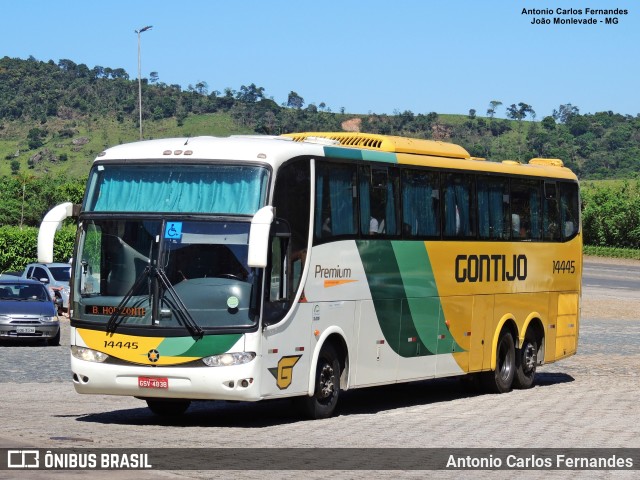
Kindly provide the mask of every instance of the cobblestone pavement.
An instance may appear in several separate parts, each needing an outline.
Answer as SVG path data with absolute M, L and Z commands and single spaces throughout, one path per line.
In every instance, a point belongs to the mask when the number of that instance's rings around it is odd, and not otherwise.
M 620 302 L 640 300 L 640 291 L 623 299 L 603 287 L 586 287 L 577 356 L 540 368 L 536 387 L 501 395 L 469 393 L 457 379 L 444 379 L 344 392 L 335 418 L 318 421 L 301 421 L 286 400 L 255 403 L 195 402 L 183 418 L 167 420 L 153 416 L 142 402 L 132 398 L 77 395 L 70 380 L 67 323 L 63 324 L 63 346 L 0 346 L 0 400 L 3 408 L 0 414 L 0 447 L 31 446 L 43 448 L 60 447 L 100 448 L 117 447 L 405 447 L 484 447 L 559 447 L 563 448 L 622 447 L 640 448 L 640 408 L 638 404 L 640 361 L 640 309 L 620 307 Z M 485 478 L 488 472 L 382 472 L 360 471 L 258 472 L 246 471 L 218 472 L 154 472 L 135 474 L 138 479 L 179 478 L 326 478 L 424 478 Z M 576 472 L 529 471 L 518 474 L 525 478 L 634 478 L 633 472 L 609 471 Z M 125 472 L 91 472 L 92 478 L 129 478 Z M 606 302 L 625 313 L 614 320 L 600 313 L 607 310 Z M 50 478 L 54 472 L 29 472 L 19 478 Z M 491 472 L 492 478 L 513 478 L 516 471 Z M 0 472 L 0 478 L 15 478 L 15 472 Z M 65 473 L 64 478 L 75 475 L 82 478 L 81 472 Z

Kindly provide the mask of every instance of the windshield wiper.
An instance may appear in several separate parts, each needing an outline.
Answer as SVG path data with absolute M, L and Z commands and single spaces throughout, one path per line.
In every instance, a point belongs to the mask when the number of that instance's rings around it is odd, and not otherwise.
M 141 273 L 122 299 L 115 308 L 114 312 L 110 317 L 106 325 L 106 333 L 114 333 L 126 315 L 122 314 L 125 310 L 124 308 L 132 297 L 135 291 L 141 286 L 143 281 L 151 274 L 151 267 L 147 266 Z
M 204 335 L 204 331 L 197 323 L 189 313 L 187 308 L 174 288 L 163 269 L 147 266 L 144 270 L 138 277 L 131 288 L 127 292 L 123 298 L 115 308 L 114 312 L 110 317 L 107 323 L 106 328 L 107 333 L 114 333 L 123 320 L 126 315 L 123 313 L 127 304 L 133 296 L 134 292 L 139 288 L 147 277 L 154 275 L 157 277 L 164 288 L 171 296 L 177 306 L 175 310 L 177 316 L 180 321 L 190 333 L 193 337 L 202 338 Z
M 192 335 L 193 337 L 202 338 L 204 335 L 204 331 L 193 318 L 177 292 L 176 291 L 162 268 L 156 268 L 156 273 L 162 285 L 171 296 L 177 305 L 175 312 L 179 320 Z

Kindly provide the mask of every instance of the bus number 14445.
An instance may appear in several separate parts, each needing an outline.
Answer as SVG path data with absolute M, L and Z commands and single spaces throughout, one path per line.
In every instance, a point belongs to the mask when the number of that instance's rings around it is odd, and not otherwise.
M 563 273 L 574 274 L 576 270 L 575 264 L 575 260 L 553 260 L 553 274 L 559 273 Z

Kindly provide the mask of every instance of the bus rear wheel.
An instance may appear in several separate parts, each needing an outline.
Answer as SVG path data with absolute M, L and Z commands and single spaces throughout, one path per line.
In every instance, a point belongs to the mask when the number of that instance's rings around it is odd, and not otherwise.
M 524 389 L 531 388 L 534 383 L 536 371 L 538 346 L 536 340 L 527 335 L 523 343 L 522 348 L 518 349 L 516 353 L 516 367 L 514 380 L 513 384 L 515 388 Z
M 189 407 L 191 402 L 190 400 L 176 399 L 146 399 L 147 406 L 154 414 L 162 416 L 178 416 L 184 413 Z
M 513 337 L 507 330 L 503 330 L 499 336 L 496 352 L 496 367 L 495 371 L 487 372 L 484 375 L 484 383 L 487 390 L 493 393 L 505 393 L 511 390 L 515 374 L 516 367 L 515 362 L 515 349 Z
M 338 400 L 340 388 L 340 363 L 335 348 L 331 345 L 325 345 L 319 354 L 316 371 L 314 395 L 310 397 L 306 396 L 298 399 L 300 409 L 304 415 L 312 419 L 317 419 L 328 418 L 334 413 Z

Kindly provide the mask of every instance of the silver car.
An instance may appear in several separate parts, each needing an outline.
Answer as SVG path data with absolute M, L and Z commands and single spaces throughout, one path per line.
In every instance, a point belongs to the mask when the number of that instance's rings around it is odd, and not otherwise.
M 70 289 L 69 285 L 71 265 L 64 263 L 34 263 L 27 265 L 22 275 L 23 278 L 33 279 L 38 280 L 46 285 L 53 299 L 57 297 L 62 298 L 62 303 L 60 311 L 68 311 L 69 303 L 69 295 Z
M 60 325 L 57 313 L 57 307 L 45 286 L 38 281 L 20 278 L 5 278 L 0 279 L 0 340 L 43 339 L 50 345 L 60 345 Z

